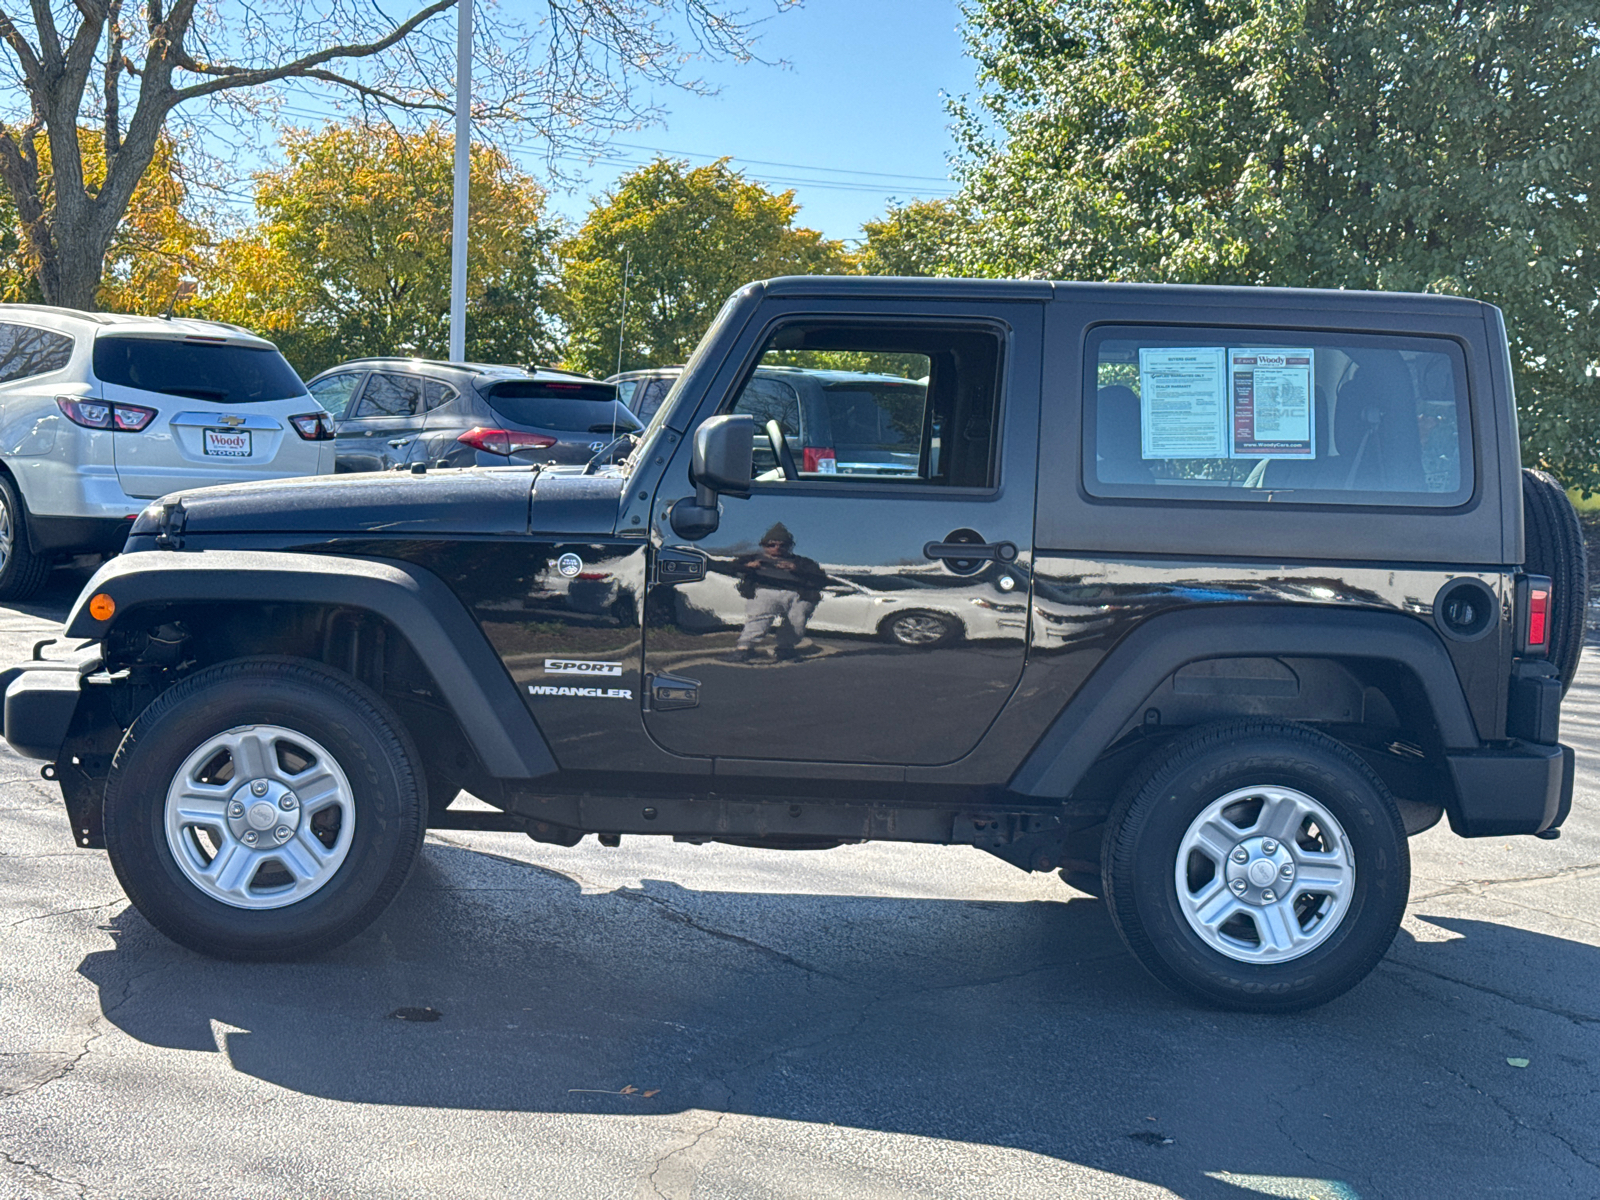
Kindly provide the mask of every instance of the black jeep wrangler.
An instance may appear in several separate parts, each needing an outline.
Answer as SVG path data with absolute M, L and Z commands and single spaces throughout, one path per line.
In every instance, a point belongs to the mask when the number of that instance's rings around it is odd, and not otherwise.
M 816 277 L 752 283 L 729 300 L 651 423 L 579 467 L 431 470 L 224 487 L 175 495 L 151 505 L 69 615 L 74 657 L 26 664 L 5 674 L 4 738 L 60 782 L 77 843 L 106 849 L 130 898 L 155 926 L 187 947 L 237 959 L 307 954 L 351 938 L 385 909 L 407 877 L 427 828 L 505 829 L 558 845 L 639 834 L 804 850 L 874 839 L 973 846 L 1102 896 L 1128 946 L 1161 981 L 1215 1005 L 1281 1011 L 1324 1002 L 1360 981 L 1390 946 L 1408 897 L 1408 838 L 1446 816 L 1460 836 L 1556 835 L 1573 795 L 1573 754 L 1558 742 L 1559 707 L 1581 648 L 1586 569 L 1575 516 L 1554 480 L 1521 470 L 1506 335 L 1497 309 L 1461 298 L 1348 292 Z M 827 409 L 797 446 L 798 401 L 770 383 L 811 372 Z

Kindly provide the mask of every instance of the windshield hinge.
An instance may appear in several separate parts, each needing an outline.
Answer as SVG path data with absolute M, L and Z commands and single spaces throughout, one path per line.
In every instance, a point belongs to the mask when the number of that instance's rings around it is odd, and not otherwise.
M 181 499 L 163 505 L 155 542 L 156 548 L 167 550 L 182 550 L 184 543 L 183 537 L 187 514 Z

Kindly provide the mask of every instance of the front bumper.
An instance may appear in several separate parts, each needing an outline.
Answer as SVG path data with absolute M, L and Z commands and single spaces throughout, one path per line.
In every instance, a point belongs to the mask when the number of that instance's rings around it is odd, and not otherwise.
M 102 666 L 97 645 L 60 660 L 35 660 L 0 672 L 0 690 L 3 694 L 3 724 L 0 735 L 20 756 L 51 762 L 57 761 L 82 695 L 82 679 Z
M 1452 829 L 1462 837 L 1481 837 L 1539 833 L 1559 827 L 1570 811 L 1574 784 L 1574 754 L 1571 747 L 1514 741 L 1505 746 L 1446 756 L 1456 793 L 1456 804 L 1447 811 Z

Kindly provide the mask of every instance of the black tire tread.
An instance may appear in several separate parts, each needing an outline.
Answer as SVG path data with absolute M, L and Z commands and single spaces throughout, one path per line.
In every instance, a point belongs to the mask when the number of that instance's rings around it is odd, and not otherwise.
M 1570 686 L 1576 674 L 1585 639 L 1585 622 L 1588 599 L 1587 553 L 1581 523 L 1561 484 L 1547 472 L 1524 468 L 1522 482 L 1525 545 L 1524 566 L 1529 573 L 1550 577 L 1553 589 L 1548 655 L 1560 674 L 1564 690 Z
M 0 474 L 0 490 L 4 491 L 3 502 L 12 512 L 13 540 L 11 555 L 4 568 L 0 570 L 0 601 L 25 601 L 37 594 L 48 578 L 54 565 L 50 558 L 33 553 L 29 544 L 25 507 L 15 483 L 8 477 Z
M 375 693 L 344 673 L 311 660 L 285 656 L 265 656 L 231 660 L 200 670 L 161 694 L 136 718 L 116 750 L 106 784 L 105 808 L 112 866 L 130 901 L 168 937 L 203 953 L 243 961 L 270 961 L 316 954 L 348 941 L 385 911 L 408 879 L 425 837 L 427 807 L 417 779 L 422 759 L 403 724 Z M 391 873 L 354 918 L 320 936 L 298 939 L 290 946 L 261 947 L 242 944 L 220 945 L 169 917 L 159 920 L 149 915 L 160 907 L 149 904 L 140 875 L 125 868 L 116 852 L 113 815 L 123 807 L 120 791 L 124 776 L 119 770 L 143 740 L 175 707 L 219 681 L 233 681 L 243 676 L 265 677 L 276 682 L 296 683 L 327 692 L 375 726 L 388 761 L 419 765 L 399 772 L 402 788 L 398 828 L 399 852 L 406 860 L 404 871 Z
M 1336 757 L 1365 780 L 1388 812 L 1404 848 L 1403 822 L 1393 798 L 1379 776 L 1359 756 L 1341 744 L 1308 727 L 1262 718 L 1200 727 L 1151 755 L 1134 775 L 1107 817 L 1107 832 L 1102 844 L 1102 895 L 1115 928 L 1129 950 L 1150 973 L 1171 989 L 1219 1007 L 1246 1011 L 1288 1013 L 1316 1007 L 1340 995 L 1368 975 L 1387 952 L 1390 943 L 1374 944 L 1352 969 L 1314 993 L 1286 1000 L 1276 996 L 1230 997 L 1203 994 L 1166 963 L 1147 934 L 1134 908 L 1134 898 L 1119 888 L 1118 879 L 1128 877 L 1137 847 L 1138 822 L 1127 819 L 1138 808 L 1147 809 L 1166 801 L 1164 789 L 1155 785 L 1181 771 L 1195 760 L 1223 746 L 1249 737 L 1268 736 Z M 1409 859 L 1399 906 L 1403 914 L 1409 883 Z

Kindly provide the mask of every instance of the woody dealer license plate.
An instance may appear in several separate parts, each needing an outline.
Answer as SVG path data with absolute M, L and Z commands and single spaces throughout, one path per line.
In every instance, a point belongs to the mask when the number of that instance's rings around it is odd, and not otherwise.
M 205 429 L 204 434 L 204 443 L 203 447 L 205 455 L 229 457 L 249 457 L 251 453 L 251 432 L 214 429 Z

